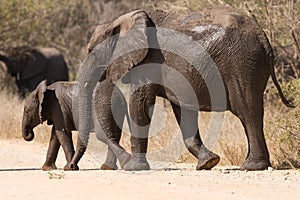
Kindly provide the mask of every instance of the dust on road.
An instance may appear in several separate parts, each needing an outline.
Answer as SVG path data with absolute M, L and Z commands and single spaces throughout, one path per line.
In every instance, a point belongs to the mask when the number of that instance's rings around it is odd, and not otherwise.
M 14 140 L 12 141 L 0 141 L 0 199 L 74 199 L 179 199 L 274 199 L 299 199 L 300 195 L 300 170 L 269 170 L 254 172 L 239 171 L 235 168 L 217 167 L 209 171 L 195 171 L 195 164 L 187 164 L 165 163 L 151 161 L 150 164 L 153 170 L 141 172 L 126 172 L 122 170 L 110 171 L 104 171 L 98 170 L 104 158 L 103 152 L 96 155 L 89 151 L 83 158 L 80 163 L 81 171 L 71 172 L 64 172 L 59 170 L 49 173 L 40 170 L 46 156 L 47 145 L 35 143 L 30 143 L 20 140 Z M 66 162 L 61 151 L 57 163 L 57 167 L 63 167 Z

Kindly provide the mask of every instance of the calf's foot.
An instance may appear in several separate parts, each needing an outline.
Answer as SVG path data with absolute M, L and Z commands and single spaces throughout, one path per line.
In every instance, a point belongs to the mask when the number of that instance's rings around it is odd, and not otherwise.
M 43 167 L 42 165 L 42 170 L 45 171 L 56 170 L 57 168 L 55 164 L 56 163 L 44 163 Z
M 64 168 L 65 171 L 72 171 L 79 170 L 79 166 L 78 168 L 77 164 L 69 163 L 65 165 Z

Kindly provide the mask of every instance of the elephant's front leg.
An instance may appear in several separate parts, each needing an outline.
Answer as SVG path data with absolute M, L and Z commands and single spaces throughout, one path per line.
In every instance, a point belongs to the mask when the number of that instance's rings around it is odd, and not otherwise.
M 117 164 L 116 166 L 117 158 L 110 146 L 108 146 L 108 150 L 107 155 L 105 162 L 101 165 L 101 169 L 104 170 L 113 170 L 118 169 Z M 106 136 L 108 136 L 110 141 L 114 141 L 119 144 L 120 138 L 121 138 L 121 134 L 122 130 L 118 127 L 119 124 L 122 128 L 123 121 L 118 124 L 115 123 L 114 119 L 110 119 L 113 120 L 110 122 L 111 126 L 110 130 L 112 131 L 111 134 L 106 134 Z M 125 152 L 124 151 L 124 155 L 129 155 Z M 122 115 L 121 119 L 124 120 L 124 118 Z M 127 159 L 125 157 L 125 163 Z M 122 162 L 121 160 L 120 162 Z
M 196 169 L 199 170 L 206 169 L 210 169 L 216 165 L 219 161 L 220 157 L 214 153 L 208 150 L 204 145 L 200 137 L 198 126 L 198 111 L 195 111 L 187 110 L 176 105 L 172 103 L 172 108 L 176 117 L 176 119 L 180 127 L 184 141 L 185 145 L 188 149 L 191 154 L 195 156 L 198 160 L 198 163 Z
M 42 165 L 42 170 L 46 171 L 50 170 L 54 170 L 58 168 L 56 166 L 55 164 L 57 157 L 60 146 L 60 144 L 55 132 L 54 127 L 52 127 L 51 137 L 50 139 L 49 146 L 47 152 L 46 160 L 43 166 Z
M 133 170 L 149 170 L 150 168 L 149 164 L 147 161 L 146 157 L 148 141 L 148 135 L 153 109 L 151 108 L 155 103 L 155 93 L 151 92 L 150 84 L 145 86 L 141 87 L 134 91 L 130 98 L 130 102 L 129 106 L 131 119 L 129 123 L 131 128 L 131 138 L 130 140 L 131 144 L 132 158 L 129 162 L 124 165 L 124 170 L 132 171 Z M 153 92 L 153 87 L 152 90 Z
M 110 170 L 117 169 L 116 161 L 119 160 L 121 167 L 131 158 L 131 155 L 124 150 L 124 148 L 119 145 L 119 141 L 120 141 L 123 123 L 125 115 L 127 115 L 127 104 L 125 104 L 125 100 L 122 94 L 115 85 L 106 80 L 105 80 L 99 84 L 95 90 L 94 105 L 94 115 L 93 119 L 95 132 L 98 139 L 108 145 L 108 149 L 107 156 L 105 161 L 100 168 L 103 170 Z

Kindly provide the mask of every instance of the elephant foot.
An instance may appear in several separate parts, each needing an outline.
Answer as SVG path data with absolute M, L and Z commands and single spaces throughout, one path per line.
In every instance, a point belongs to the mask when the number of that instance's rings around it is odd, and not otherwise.
M 150 166 L 148 162 L 135 162 L 131 160 L 125 164 L 123 168 L 126 171 L 135 171 L 150 170 Z
M 131 159 L 123 165 L 122 169 L 124 169 L 126 171 L 137 171 L 146 170 L 150 170 L 150 166 L 145 157 L 143 156 L 139 156 L 133 155 Z
M 254 171 L 257 170 L 265 170 L 269 167 L 271 166 L 271 165 L 268 159 L 266 160 L 256 158 L 252 158 L 248 157 L 244 162 L 242 166 L 239 168 L 242 170 Z
M 201 152 L 200 153 L 198 157 L 198 163 L 196 167 L 196 170 L 209 170 L 215 166 L 216 165 L 217 165 L 220 160 L 220 157 L 216 154 L 208 150 L 204 147 L 203 147 Z
M 79 170 L 79 166 L 78 168 L 77 164 L 69 163 L 70 164 L 66 164 L 64 167 L 64 170 L 67 171 L 72 171 Z
M 49 164 L 45 163 L 42 167 L 42 170 L 45 171 L 56 170 L 57 168 L 55 164 L 56 163 Z
M 100 169 L 103 170 L 117 170 L 118 169 L 117 165 L 111 166 L 112 165 L 108 165 L 104 163 L 104 164 L 101 165 Z
M 129 162 L 133 159 L 132 158 L 131 154 L 130 154 L 126 152 L 125 152 L 119 157 L 118 157 L 121 168 L 124 169 L 124 166 Z

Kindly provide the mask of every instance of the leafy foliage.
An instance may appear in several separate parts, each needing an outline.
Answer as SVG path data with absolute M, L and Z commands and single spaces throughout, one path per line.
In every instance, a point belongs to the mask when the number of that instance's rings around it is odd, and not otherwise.
M 68 1 L 50 0 L 43 1 L 35 0 L 2 0 L 0 6 L 0 20 L 1 24 L 0 35 L 0 48 L 5 51 L 11 47 L 22 46 L 51 46 L 56 48 L 63 52 L 71 69 L 80 64 L 80 60 L 84 47 L 87 43 L 89 34 L 92 30 L 94 23 L 90 18 L 89 10 L 90 10 L 88 2 L 83 0 L 72 0 Z

